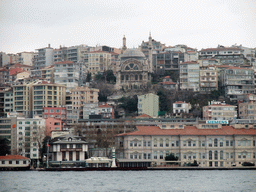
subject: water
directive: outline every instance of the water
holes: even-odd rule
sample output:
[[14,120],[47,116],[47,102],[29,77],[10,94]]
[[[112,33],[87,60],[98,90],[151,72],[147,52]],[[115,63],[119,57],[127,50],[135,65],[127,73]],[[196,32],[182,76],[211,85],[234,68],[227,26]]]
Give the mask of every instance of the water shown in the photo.
[[95,171],[73,172],[43,172],[31,171],[9,172],[0,172],[0,191],[17,191],[21,192],[32,191],[34,192],[39,191],[61,192],[78,191],[120,191],[125,192],[136,191],[218,191],[216,192],[225,191],[256,191],[256,170],[236,170],[222,171],[218,170],[210,171],[187,171],[183,170],[177,171],[168,170],[169,171]]

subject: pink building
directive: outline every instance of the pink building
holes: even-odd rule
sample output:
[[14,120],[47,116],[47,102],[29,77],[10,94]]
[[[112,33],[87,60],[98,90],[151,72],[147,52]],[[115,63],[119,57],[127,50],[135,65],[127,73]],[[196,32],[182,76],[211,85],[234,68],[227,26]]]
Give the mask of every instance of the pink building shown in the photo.
[[64,129],[66,125],[67,117],[66,107],[44,107],[44,113],[43,118],[47,120],[48,118],[52,118],[61,122],[60,125],[60,129],[56,129],[58,130],[62,130]]
[[63,130],[62,121],[63,120],[52,118],[54,117],[47,117],[49,118],[45,119],[45,123],[46,131],[45,129],[46,136],[51,136],[51,131],[56,130]]

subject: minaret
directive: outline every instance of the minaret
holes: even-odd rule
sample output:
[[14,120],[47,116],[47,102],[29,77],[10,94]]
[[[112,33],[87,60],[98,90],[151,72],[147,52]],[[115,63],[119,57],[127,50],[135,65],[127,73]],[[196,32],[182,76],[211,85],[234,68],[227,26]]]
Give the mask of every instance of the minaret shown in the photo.
[[153,47],[152,42],[151,31],[149,34],[149,46],[148,44],[149,53],[148,57],[149,61],[149,68],[150,72],[154,72],[152,71],[153,67],[152,64],[153,66],[152,61],[152,51]]
[[123,41],[122,53],[124,53],[127,48],[126,45],[126,39],[124,34]]
[[112,150],[112,163],[111,167],[114,168],[112,167],[116,167],[115,158],[115,149],[113,145]]

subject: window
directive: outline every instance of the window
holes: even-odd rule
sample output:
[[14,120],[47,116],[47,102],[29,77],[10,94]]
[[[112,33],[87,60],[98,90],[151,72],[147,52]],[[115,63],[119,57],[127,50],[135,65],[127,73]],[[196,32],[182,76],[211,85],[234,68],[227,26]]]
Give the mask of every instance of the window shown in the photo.
[[155,150],[154,155],[154,159],[157,159],[157,152]]
[[226,147],[230,146],[229,145],[229,140],[226,140]]
[[148,142],[144,141],[143,142],[143,146],[146,147],[146,143]]
[[214,140],[214,147],[218,147],[218,139],[216,137]]
[[223,157],[223,151],[220,151],[220,158],[222,161]]
[[148,159],[151,159],[151,155],[152,154],[148,153]]
[[188,146],[191,147],[191,141],[188,141]]
[[133,147],[133,143],[134,142],[130,141],[130,147]]
[[212,160],[212,151],[209,151],[209,160]]
[[221,137],[220,142],[220,147],[223,147],[223,139]]
[[160,159],[163,159],[163,151],[160,151]]
[[215,162],[215,167],[218,167],[218,162]]
[[147,154],[145,152],[143,155],[144,160],[145,159],[147,159]]
[[166,147],[169,147],[169,139],[166,139],[165,143]]
[[152,146],[151,145],[151,141],[148,141],[148,147]]
[[210,148],[211,146],[212,148],[212,139],[209,139],[208,143]]
[[5,164],[5,161],[2,161],[2,164]]
[[12,164],[12,161],[9,161],[9,164]]
[[183,146],[186,146],[186,141],[183,141]]
[[214,159],[217,160],[218,160],[218,151],[215,151],[214,154]]
[[160,147],[163,147],[163,139],[160,139]]
[[157,147],[157,139],[155,137],[154,142],[154,147]]
[[178,148],[179,144],[179,141],[176,141],[176,145]]

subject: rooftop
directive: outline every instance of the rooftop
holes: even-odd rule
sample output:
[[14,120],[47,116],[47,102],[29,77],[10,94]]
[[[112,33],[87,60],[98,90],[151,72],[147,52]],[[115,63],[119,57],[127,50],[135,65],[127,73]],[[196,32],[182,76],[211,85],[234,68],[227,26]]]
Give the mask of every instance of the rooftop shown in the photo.
[[214,129],[198,129],[197,127],[193,126],[185,126],[184,129],[161,129],[157,126],[137,126],[137,131],[136,131],[129,133],[125,133],[117,135],[118,136],[135,136],[154,135],[160,136],[179,135],[187,135],[191,136],[196,135],[242,135],[256,135],[256,129],[244,129],[246,128],[236,129],[231,126],[222,126],[222,128]]

